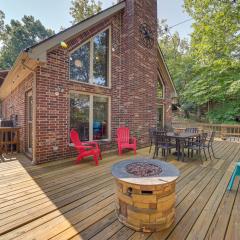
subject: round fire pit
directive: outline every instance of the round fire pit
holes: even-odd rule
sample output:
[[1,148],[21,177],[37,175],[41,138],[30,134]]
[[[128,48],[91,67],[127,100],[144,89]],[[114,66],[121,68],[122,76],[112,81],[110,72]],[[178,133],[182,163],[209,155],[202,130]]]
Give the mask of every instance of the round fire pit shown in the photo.
[[175,190],[176,180],[179,176],[179,170],[173,165],[162,161],[149,159],[137,158],[139,159],[128,160],[122,161],[113,165],[112,169],[112,173],[116,180],[117,189],[116,192],[116,210],[119,221],[120,221],[127,226],[137,231],[150,232],[160,231],[171,226],[175,218],[175,209],[176,195]]

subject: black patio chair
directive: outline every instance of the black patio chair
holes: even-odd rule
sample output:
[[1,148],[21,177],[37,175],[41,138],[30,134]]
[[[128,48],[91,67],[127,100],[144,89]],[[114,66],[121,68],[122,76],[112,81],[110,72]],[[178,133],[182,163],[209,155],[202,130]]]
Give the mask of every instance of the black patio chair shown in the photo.
[[162,156],[166,157],[165,158],[166,161],[168,157],[168,156],[171,152],[171,149],[175,149],[176,148],[176,144],[173,144],[171,140],[171,138],[166,135],[166,131],[161,131],[163,132],[157,131],[154,136],[154,138],[155,148],[153,157],[154,159],[157,155],[158,157],[159,150],[162,149]]
[[189,139],[188,142],[184,143],[187,144],[183,147],[188,149],[188,158],[189,156],[189,151],[191,151],[191,157],[193,157],[193,153],[195,150],[197,155],[198,154],[201,158],[202,160],[202,156],[201,154],[203,150],[205,158],[207,161],[206,149],[208,149],[207,138],[208,134],[206,133],[202,133],[197,137],[193,139]]
[[210,135],[209,139],[207,139],[206,143],[206,147],[207,147],[210,158],[212,161],[210,150],[212,151],[212,154],[215,159],[219,159],[221,158],[217,157],[216,156],[213,149],[213,145],[216,133],[215,131],[212,131]]
[[197,128],[187,128],[186,127],[185,132],[192,133],[198,133],[199,131],[199,129]]

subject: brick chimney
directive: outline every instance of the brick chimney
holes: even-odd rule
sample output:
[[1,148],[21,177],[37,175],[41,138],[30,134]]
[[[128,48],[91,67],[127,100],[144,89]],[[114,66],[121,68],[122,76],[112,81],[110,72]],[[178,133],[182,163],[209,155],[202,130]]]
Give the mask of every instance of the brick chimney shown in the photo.
[[[156,95],[157,91],[157,0],[126,0],[126,7],[123,14],[122,25],[122,43],[121,56],[122,62],[120,92],[121,90],[121,105],[120,114],[121,124],[127,123],[130,128],[138,137],[139,145],[145,145],[148,140],[148,129],[152,126],[156,126],[157,116],[157,99]],[[143,36],[139,29],[144,25],[147,26],[148,30],[150,30],[154,41],[152,46],[145,46],[143,40]]]

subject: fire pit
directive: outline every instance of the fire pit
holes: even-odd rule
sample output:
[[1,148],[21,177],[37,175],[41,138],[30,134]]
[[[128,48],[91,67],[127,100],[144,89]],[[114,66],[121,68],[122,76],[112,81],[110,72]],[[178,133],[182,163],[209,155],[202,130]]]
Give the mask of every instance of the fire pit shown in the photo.
[[176,180],[179,176],[179,170],[173,165],[162,161],[149,159],[141,159],[137,159],[122,161],[112,166],[112,173],[116,180],[117,187],[116,194],[116,210],[119,221],[120,221],[127,226],[137,231],[150,232],[159,231],[170,227],[175,218],[175,207],[176,195],[175,190]]

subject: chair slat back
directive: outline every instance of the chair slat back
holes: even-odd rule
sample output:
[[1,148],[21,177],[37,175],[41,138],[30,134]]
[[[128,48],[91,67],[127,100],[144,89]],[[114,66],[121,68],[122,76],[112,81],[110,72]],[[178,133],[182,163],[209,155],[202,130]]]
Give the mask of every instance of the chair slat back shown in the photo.
[[157,130],[156,128],[149,128],[149,138],[152,139],[153,139],[155,134]]
[[124,143],[129,143],[130,139],[130,132],[129,128],[125,127],[121,127],[117,129],[117,137],[119,142]]
[[76,146],[82,145],[81,141],[80,141],[78,132],[74,129],[72,129],[70,133],[70,138],[73,144]]
[[200,136],[200,142],[203,146],[206,142],[207,140],[208,133],[202,133]]
[[199,129],[197,128],[187,128],[186,127],[185,132],[190,133],[198,133],[199,131]]
[[166,132],[164,131],[157,131],[155,134],[155,144],[158,145],[165,144],[170,142],[170,138],[166,136]]

